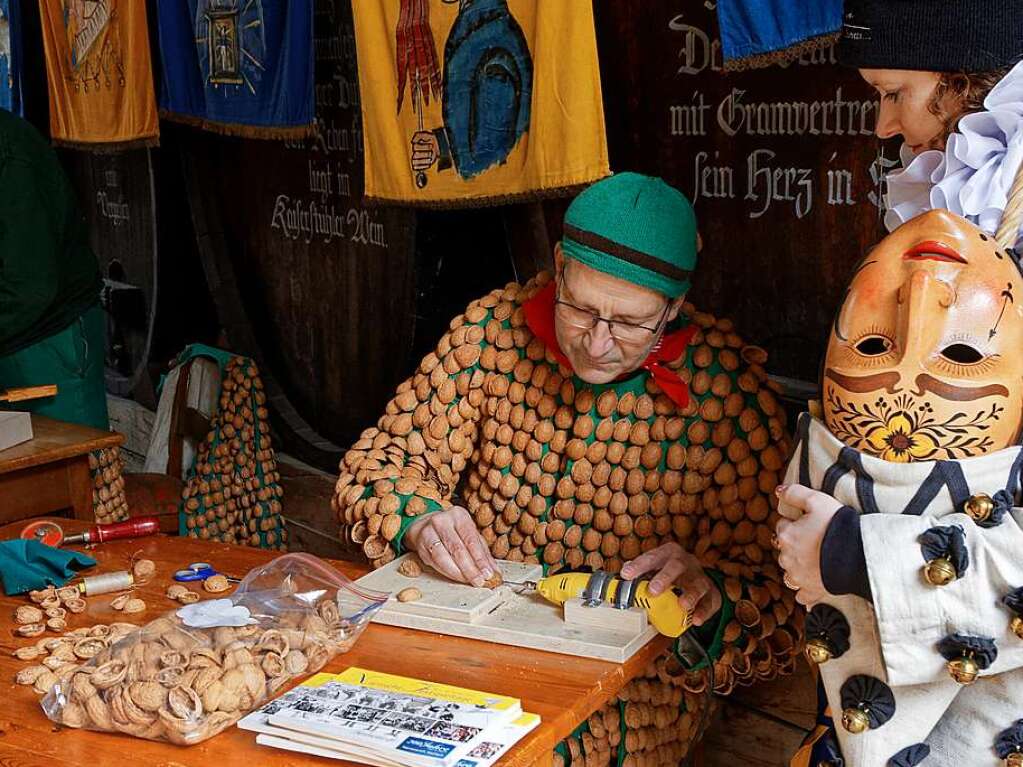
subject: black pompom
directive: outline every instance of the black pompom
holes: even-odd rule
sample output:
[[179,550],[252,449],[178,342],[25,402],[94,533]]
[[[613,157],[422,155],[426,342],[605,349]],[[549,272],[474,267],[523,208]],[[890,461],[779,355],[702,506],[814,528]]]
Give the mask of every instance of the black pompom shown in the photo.
[[980,670],[986,670],[997,658],[998,650],[993,640],[989,638],[958,634],[952,634],[939,641],[937,647],[938,651],[946,660],[951,661],[965,656],[973,658]]
[[994,746],[996,753],[999,758],[1004,759],[1010,755],[1010,754],[1023,751],[1023,719],[1018,719],[1010,727],[1000,732],[995,740]]
[[889,759],[887,763],[887,767],[916,767],[924,761],[930,754],[930,747],[924,743],[919,743],[905,748]]
[[1018,615],[1023,615],[1023,587],[1013,590],[1004,596],[1002,601],[1009,609]]
[[807,615],[805,623],[805,634],[807,639],[820,638],[827,642],[832,651],[832,657],[836,658],[841,656],[847,652],[849,648],[850,625],[844,615],[837,609],[830,605],[821,603],[814,606]]
[[930,528],[919,537],[924,560],[929,562],[936,559],[945,558],[950,560],[957,573],[958,577],[962,577],[969,566],[969,555],[965,539],[965,534],[962,527],[955,525]]
[[975,523],[982,528],[991,528],[1001,524],[1005,515],[1013,508],[1013,498],[1007,490],[1004,489],[999,491],[992,497],[993,505],[991,513],[987,519]]
[[855,675],[846,680],[841,687],[840,694],[843,709],[858,708],[866,712],[868,716],[871,730],[882,726],[890,720],[895,713],[896,705],[894,696],[890,688],[882,681],[874,677],[866,675]]

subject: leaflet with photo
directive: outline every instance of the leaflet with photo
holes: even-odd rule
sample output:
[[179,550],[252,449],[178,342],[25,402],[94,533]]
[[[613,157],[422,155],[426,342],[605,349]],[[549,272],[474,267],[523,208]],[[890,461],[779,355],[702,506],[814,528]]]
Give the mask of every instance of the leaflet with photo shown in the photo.
[[341,674],[319,674],[239,721],[239,727],[282,737],[282,730],[301,733],[348,746],[352,750],[382,758],[385,762],[413,767],[451,767],[483,743],[493,742],[494,733],[523,714],[518,699],[351,667]]
[[[305,733],[280,729],[267,725],[258,729],[257,744],[313,755],[359,762],[377,767],[403,767],[402,763],[352,749],[339,741],[327,739]],[[540,717],[531,713],[525,713],[513,722],[502,726],[492,737],[481,743],[456,763],[455,767],[492,767],[507,751],[540,723]]]

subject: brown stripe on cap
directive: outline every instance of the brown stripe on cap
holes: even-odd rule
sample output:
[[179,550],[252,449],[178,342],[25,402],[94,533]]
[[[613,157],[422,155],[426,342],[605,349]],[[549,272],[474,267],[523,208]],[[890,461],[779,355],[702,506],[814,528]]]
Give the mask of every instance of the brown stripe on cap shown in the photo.
[[565,235],[582,245],[603,252],[640,267],[677,281],[684,281],[690,278],[691,271],[682,269],[647,254],[594,233],[583,230],[565,223],[564,228]]

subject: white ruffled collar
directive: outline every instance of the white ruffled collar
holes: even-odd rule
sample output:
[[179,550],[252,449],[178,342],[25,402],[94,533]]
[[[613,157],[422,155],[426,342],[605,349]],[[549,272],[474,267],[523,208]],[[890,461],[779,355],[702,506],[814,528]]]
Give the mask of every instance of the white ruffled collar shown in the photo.
[[984,102],[984,111],[964,116],[948,139],[945,151],[929,150],[915,156],[903,145],[901,152],[902,169],[888,173],[885,224],[890,232],[907,221],[931,209],[944,208],[964,217],[989,233],[995,233],[1003,212],[1016,170],[1023,159],[1023,61],[1014,67],[990,92]]

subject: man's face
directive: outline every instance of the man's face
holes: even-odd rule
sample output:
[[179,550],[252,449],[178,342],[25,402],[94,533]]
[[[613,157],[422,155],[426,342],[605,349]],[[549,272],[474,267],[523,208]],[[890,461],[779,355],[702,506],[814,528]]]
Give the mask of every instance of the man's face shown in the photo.
[[828,429],[848,446],[895,462],[959,459],[997,451],[1019,442],[1023,404],[1023,281],[1012,257],[993,240],[964,219],[943,210],[933,210],[903,225],[869,253],[853,278],[831,334],[824,364],[823,409]]
[[[559,248],[556,252],[558,271],[557,296],[559,300],[585,311],[581,313],[561,305],[555,305],[555,326],[558,343],[579,377],[591,384],[606,383],[637,370],[661,335],[662,327],[677,315],[683,299],[672,301],[669,309],[669,299],[654,291],[616,278],[575,261],[564,259]],[[655,332],[628,330],[629,339],[616,338],[606,322],[598,322],[592,327],[579,327],[591,324],[585,313],[653,329]],[[623,335],[625,325],[616,325],[614,334]]]

